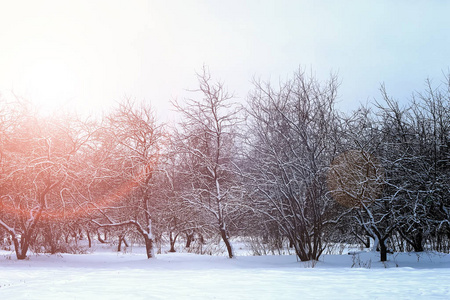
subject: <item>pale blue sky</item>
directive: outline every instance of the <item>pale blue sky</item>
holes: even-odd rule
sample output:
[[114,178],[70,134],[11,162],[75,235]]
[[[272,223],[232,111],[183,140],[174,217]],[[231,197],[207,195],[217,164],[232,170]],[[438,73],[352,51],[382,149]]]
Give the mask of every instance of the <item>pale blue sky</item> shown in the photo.
[[221,80],[242,100],[246,98],[254,76],[275,81],[286,79],[300,66],[314,71],[319,79],[326,79],[331,71],[337,72],[342,82],[339,94],[342,109],[355,108],[358,103],[378,98],[380,83],[384,82],[389,92],[399,100],[409,98],[413,90],[422,90],[427,76],[439,84],[450,65],[450,1],[319,1],[137,1],[6,1],[0,0],[0,92],[7,98],[11,91],[45,107],[79,107],[82,111],[105,109],[127,96],[150,102],[163,113],[167,112],[170,99],[186,97],[186,89],[196,88],[195,73],[205,64],[209,66],[213,76]]

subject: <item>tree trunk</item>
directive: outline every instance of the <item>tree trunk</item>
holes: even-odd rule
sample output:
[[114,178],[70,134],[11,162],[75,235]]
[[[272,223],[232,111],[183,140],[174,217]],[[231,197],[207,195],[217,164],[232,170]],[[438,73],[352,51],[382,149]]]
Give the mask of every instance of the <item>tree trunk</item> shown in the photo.
[[148,259],[153,258],[155,257],[154,250],[153,239],[148,237],[149,236],[144,236],[146,248],[147,257]]
[[194,237],[194,233],[186,233],[186,243],[185,247],[188,248],[190,248],[190,246],[192,242]]
[[221,228],[220,230],[221,236],[226,246],[229,258],[233,258],[234,257],[233,250],[228,237],[225,229]]
[[99,242],[103,243],[107,243],[106,242],[101,236],[100,232],[97,232],[97,235]]
[[122,243],[123,243],[125,247],[129,247],[129,246],[125,238],[125,234],[121,235],[119,235],[119,239],[118,244],[117,252],[120,252],[121,251],[121,247]]
[[422,252],[424,251],[423,246],[423,236],[422,231],[420,228],[417,233],[414,235],[413,240],[413,247],[415,252]]
[[387,261],[387,248],[385,244],[386,239],[380,239],[379,243],[380,255],[380,261],[382,262]]
[[175,248],[175,244],[177,236],[176,234],[174,238],[173,235],[173,234],[171,231],[169,235],[170,244],[170,248],[169,252],[173,253],[176,252]]
[[58,250],[57,243],[58,238],[53,233],[52,226],[48,225],[46,225],[43,234],[44,240],[46,247],[47,245],[50,252],[50,254],[55,254],[57,251]]
[[19,238],[14,235],[12,236],[13,242],[15,248],[16,256],[18,260],[22,260],[26,258],[28,256],[26,255],[29,247],[29,238],[28,234],[24,234]]
[[88,242],[88,247],[91,248],[92,244],[90,233],[88,230],[86,231]]
[[119,238],[117,252],[120,252],[121,251],[121,247],[123,239],[123,236],[119,236]]
[[39,210],[36,216],[32,220],[30,226],[22,233],[20,237],[19,237],[13,232],[9,232],[12,236],[13,241],[15,249],[17,259],[22,260],[26,258],[27,256],[27,252],[33,237],[35,227],[38,222],[39,222],[42,210]]
[[198,234],[199,236],[199,240],[202,245],[205,244],[205,240],[202,234]]
[[289,248],[292,248],[290,249],[294,248],[294,244],[293,239],[289,237],[288,239],[289,241]]
[[297,255],[298,259],[303,262],[309,261],[311,259],[310,256],[306,250],[303,246],[304,245],[300,245],[299,241],[296,241],[294,244],[294,248]]
[[401,229],[397,231],[404,240],[405,240],[408,245],[409,246],[413,247],[414,251],[417,252],[422,252],[424,251],[423,244],[423,231],[421,228],[417,228],[417,230],[413,233],[407,234],[403,231]]

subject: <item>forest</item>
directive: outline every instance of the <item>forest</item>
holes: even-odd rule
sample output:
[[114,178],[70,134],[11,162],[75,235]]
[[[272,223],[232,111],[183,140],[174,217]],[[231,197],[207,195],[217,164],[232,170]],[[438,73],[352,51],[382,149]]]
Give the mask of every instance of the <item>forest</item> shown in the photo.
[[357,245],[379,251],[380,261],[385,261],[389,252],[429,251],[450,252],[450,74],[438,81],[424,80],[425,85],[412,92],[410,99],[393,99],[385,87],[380,86],[380,98],[349,113],[337,109],[339,78],[334,75],[323,81],[299,68],[288,80],[275,85],[269,81],[253,80],[253,87],[244,103],[237,101],[222,82],[216,81],[206,67],[198,75],[198,85],[189,98],[172,101],[176,120],[166,125],[159,121],[150,103],[125,100],[100,117],[88,117],[66,112],[43,116],[31,105],[20,99],[0,99],[0,247],[13,249],[18,260],[25,259],[30,251],[49,253],[82,253],[86,250],[76,242],[84,238],[90,247],[93,238],[103,242],[115,240],[118,248],[131,242],[145,245],[147,257],[153,259],[160,243],[167,243],[173,252],[176,241],[183,241],[186,248],[198,253],[219,240],[224,244],[228,258],[234,258],[233,237],[245,238],[258,249],[275,251],[286,246],[293,250],[300,261],[318,260],[328,245],[340,243]]

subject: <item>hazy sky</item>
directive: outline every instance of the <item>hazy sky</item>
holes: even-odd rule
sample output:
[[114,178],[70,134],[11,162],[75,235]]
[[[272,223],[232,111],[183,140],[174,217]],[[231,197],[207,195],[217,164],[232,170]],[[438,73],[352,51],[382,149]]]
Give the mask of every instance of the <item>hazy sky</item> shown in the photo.
[[406,1],[379,0],[375,1],[229,1],[166,1],[62,1],[0,1],[0,91],[4,97],[11,97],[11,91],[47,109],[57,107],[77,107],[83,111],[104,109],[127,97],[150,102],[164,114],[171,99],[186,97],[186,89],[196,88],[195,72],[200,70],[203,64],[209,65],[213,77],[221,80],[243,101],[246,97],[254,76],[275,81],[287,79],[300,66],[314,71],[319,79],[327,79],[330,72],[338,72],[342,84],[338,93],[342,109],[355,108],[358,103],[378,98],[380,83],[385,82],[388,91],[399,100],[409,98],[413,90],[423,90],[425,78],[430,77],[438,84],[450,65],[450,0]]

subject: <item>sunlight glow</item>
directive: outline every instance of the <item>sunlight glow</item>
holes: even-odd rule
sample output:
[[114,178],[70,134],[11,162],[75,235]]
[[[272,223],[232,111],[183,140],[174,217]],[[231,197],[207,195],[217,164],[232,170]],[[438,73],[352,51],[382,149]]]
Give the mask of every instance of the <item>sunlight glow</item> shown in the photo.
[[[42,211],[41,218],[48,221],[72,220],[78,218],[83,215],[89,215],[97,213],[99,210],[119,204],[122,201],[137,187],[148,177],[148,173],[153,171],[155,161],[143,166],[131,179],[123,181],[115,190],[112,190],[98,198],[92,199],[85,203],[80,203],[76,200],[73,206],[57,206],[61,203],[65,203],[65,198],[73,197],[69,192],[66,196],[62,191],[59,195],[60,199],[57,197],[52,199],[58,203],[56,208],[51,206],[48,206]],[[25,218],[29,217],[33,211],[36,211],[36,206],[30,205],[30,207],[17,206],[14,202],[13,198],[7,196],[0,198],[1,208],[3,213],[7,213]]]
[[43,111],[50,111],[61,108],[69,101],[74,99],[77,93],[76,88],[79,84],[79,80],[77,72],[65,60],[51,59],[40,59],[42,60],[37,60],[24,70],[23,78],[23,82],[27,89],[27,94],[29,94],[33,102]]

